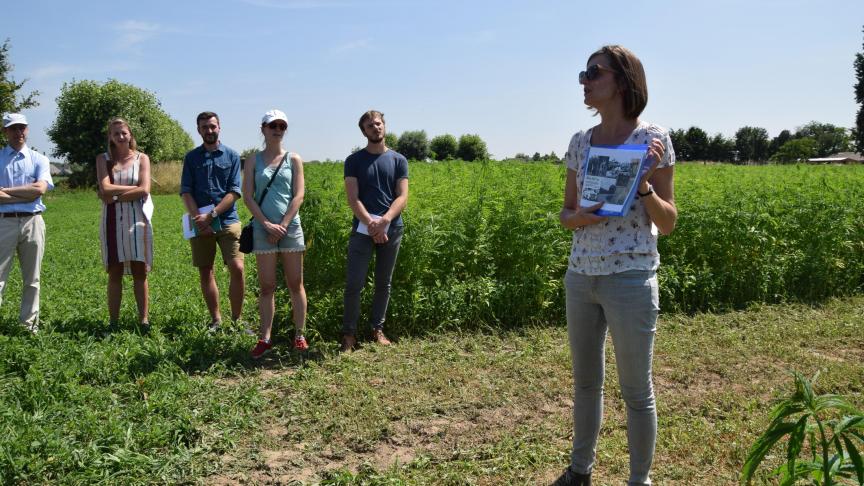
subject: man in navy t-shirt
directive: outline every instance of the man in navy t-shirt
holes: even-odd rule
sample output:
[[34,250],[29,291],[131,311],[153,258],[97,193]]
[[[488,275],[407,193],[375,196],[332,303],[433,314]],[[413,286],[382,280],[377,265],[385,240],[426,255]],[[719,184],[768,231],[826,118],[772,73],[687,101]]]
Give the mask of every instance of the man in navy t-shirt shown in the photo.
[[390,295],[391,281],[403,233],[403,224],[401,213],[407,204],[408,194],[408,165],[405,157],[385,146],[386,131],[383,113],[369,110],[360,117],[359,126],[367,141],[367,146],[347,158],[344,165],[345,187],[349,205],[354,215],[348,249],[346,285],[344,296],[343,334],[342,351],[347,352],[352,350],[356,344],[356,334],[360,311],[360,294],[365,282],[373,251],[376,255],[375,274],[375,290],[370,321],[373,339],[379,344],[386,345],[391,344],[382,331]]

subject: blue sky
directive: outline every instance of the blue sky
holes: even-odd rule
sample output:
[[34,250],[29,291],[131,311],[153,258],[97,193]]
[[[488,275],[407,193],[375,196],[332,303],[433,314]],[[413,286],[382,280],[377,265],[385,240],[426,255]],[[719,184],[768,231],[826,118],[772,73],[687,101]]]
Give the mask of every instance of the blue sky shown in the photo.
[[30,145],[49,152],[52,146],[45,132],[56,115],[56,98],[64,82],[86,79],[104,81],[112,77],[156,93],[164,108],[200,143],[194,123],[198,111],[213,110],[222,118],[222,141],[238,151],[260,145],[259,118],[269,108],[280,108],[290,117],[286,146],[307,159],[341,159],[364,141],[355,122],[370,107],[384,112],[390,132],[425,129],[428,135],[478,133],[496,158],[534,152],[563,154],[572,133],[598,122],[584,106],[577,76],[591,52],[605,44],[618,43],[631,48],[644,62],[649,86],[649,102],[642,118],[672,128],[700,127],[709,132],[732,136],[737,128],[746,125],[765,127],[771,136],[814,120],[851,127],[855,118],[853,55],[863,49],[864,2],[856,0],[829,1],[765,0],[621,2],[440,0],[435,2],[374,0],[188,0],[132,2],[30,0],[6,4],[0,38],[10,38],[14,78],[41,92],[39,107],[26,112],[31,122]]

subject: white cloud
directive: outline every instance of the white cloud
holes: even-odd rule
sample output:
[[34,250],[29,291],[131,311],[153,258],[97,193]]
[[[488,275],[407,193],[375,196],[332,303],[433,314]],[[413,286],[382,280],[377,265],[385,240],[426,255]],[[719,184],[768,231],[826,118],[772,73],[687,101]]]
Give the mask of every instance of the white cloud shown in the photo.
[[117,42],[117,50],[128,50],[134,48],[153,37],[163,30],[158,24],[132,20],[127,20],[114,25],[113,29],[121,34]]
[[354,41],[348,42],[340,45],[334,46],[329,49],[330,54],[334,55],[356,50],[367,49],[370,45],[368,39],[360,39]]

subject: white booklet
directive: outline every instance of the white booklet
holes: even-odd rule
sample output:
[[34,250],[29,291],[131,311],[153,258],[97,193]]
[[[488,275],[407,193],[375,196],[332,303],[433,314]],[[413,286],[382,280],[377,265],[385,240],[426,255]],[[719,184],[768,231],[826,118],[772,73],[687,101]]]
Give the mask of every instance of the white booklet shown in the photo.
[[[190,239],[197,236],[197,227],[188,213],[184,213],[181,218],[181,222],[183,231],[183,235],[185,239]],[[200,207],[198,209],[199,214],[206,214],[211,212],[216,207],[212,204],[206,206]],[[211,226],[215,232],[221,230],[221,223],[217,217],[211,224]]]
[[623,216],[627,214],[636,192],[636,188],[641,177],[649,169],[647,154],[649,145],[618,145],[614,146],[602,145],[591,146],[585,160],[580,207],[592,206],[600,202],[604,203],[596,214],[602,216]]
[[[361,234],[369,235],[368,226],[362,222],[358,221],[357,232]],[[382,218],[381,216],[375,215],[370,215],[374,222]],[[389,229],[389,224],[384,229],[385,233],[387,233]]]

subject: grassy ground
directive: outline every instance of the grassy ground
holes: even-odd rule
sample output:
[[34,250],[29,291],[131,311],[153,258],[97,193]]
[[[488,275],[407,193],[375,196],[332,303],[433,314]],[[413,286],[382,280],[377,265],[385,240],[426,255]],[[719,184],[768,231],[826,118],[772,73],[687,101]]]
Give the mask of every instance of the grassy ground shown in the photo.
[[[218,458],[217,472],[202,481],[214,484],[316,482],[331,484],[543,484],[553,480],[568,461],[571,419],[569,360],[564,329],[550,326],[506,334],[447,334],[425,339],[405,338],[389,349],[371,345],[345,357],[327,353],[299,367],[286,356],[276,357],[261,366],[216,381],[231,387],[256,389],[262,402],[254,417],[259,426]],[[762,308],[720,315],[661,317],[655,361],[660,429],[653,477],[658,484],[734,484],[749,445],[765,426],[772,399],[791,390],[790,369],[811,374],[822,371],[816,388],[849,396],[861,407],[864,378],[864,298],[833,301],[820,308],[793,305]],[[596,484],[620,484],[627,476],[626,428],[614,364],[610,360],[607,374],[606,415],[598,448]]]
[[[105,280],[98,248],[98,202],[92,193],[55,191],[46,197],[48,240],[42,275],[42,332],[32,337],[17,326],[21,276],[15,265],[0,310],[0,484],[280,483],[383,484],[542,484],[562,470],[569,453],[570,379],[560,289],[570,236],[555,221],[561,190],[561,167],[447,164],[414,167],[409,227],[400,260],[388,328],[399,344],[387,350],[370,346],[348,357],[336,354],[348,216],[337,167],[309,168],[309,192],[303,214],[309,245],[306,267],[311,353],[303,363],[288,352],[287,295],[277,294],[277,353],[260,365],[247,357],[255,339],[236,332],[208,335],[206,312],[186,242],[176,234],[182,207],[175,195],[156,196],[154,270],[150,277],[153,335],[140,337],[134,328],[134,301],[127,280],[120,331],[106,335]],[[816,388],[849,396],[860,405],[864,376],[864,297],[854,297],[811,307],[788,305],[721,314],[661,315],[655,364],[661,428],[654,479],[665,484],[720,484],[733,482],[750,442],[765,427],[771,400],[793,386],[787,371],[823,372]],[[851,202],[828,207],[776,208],[777,221],[760,230],[774,213],[748,219],[749,210],[729,213],[722,188],[738,173],[727,167],[680,172],[684,218],[664,252],[664,288],[684,290],[662,296],[667,304],[730,294],[682,291],[737,281],[731,288],[765,287],[739,302],[770,294],[791,268],[822,295],[855,294],[861,279],[860,213]],[[613,363],[609,364],[608,408],[597,463],[598,484],[611,484],[626,478],[625,429]],[[536,171],[525,201],[497,188]],[[249,258],[244,316],[255,321],[255,270]],[[825,173],[855,187],[841,191],[853,200],[864,172],[831,170]],[[223,312],[227,312],[225,270],[218,270]],[[775,272],[766,256],[789,257]],[[808,192],[826,184],[811,174]],[[767,174],[790,178],[794,167]],[[690,258],[720,262],[689,264]]]

